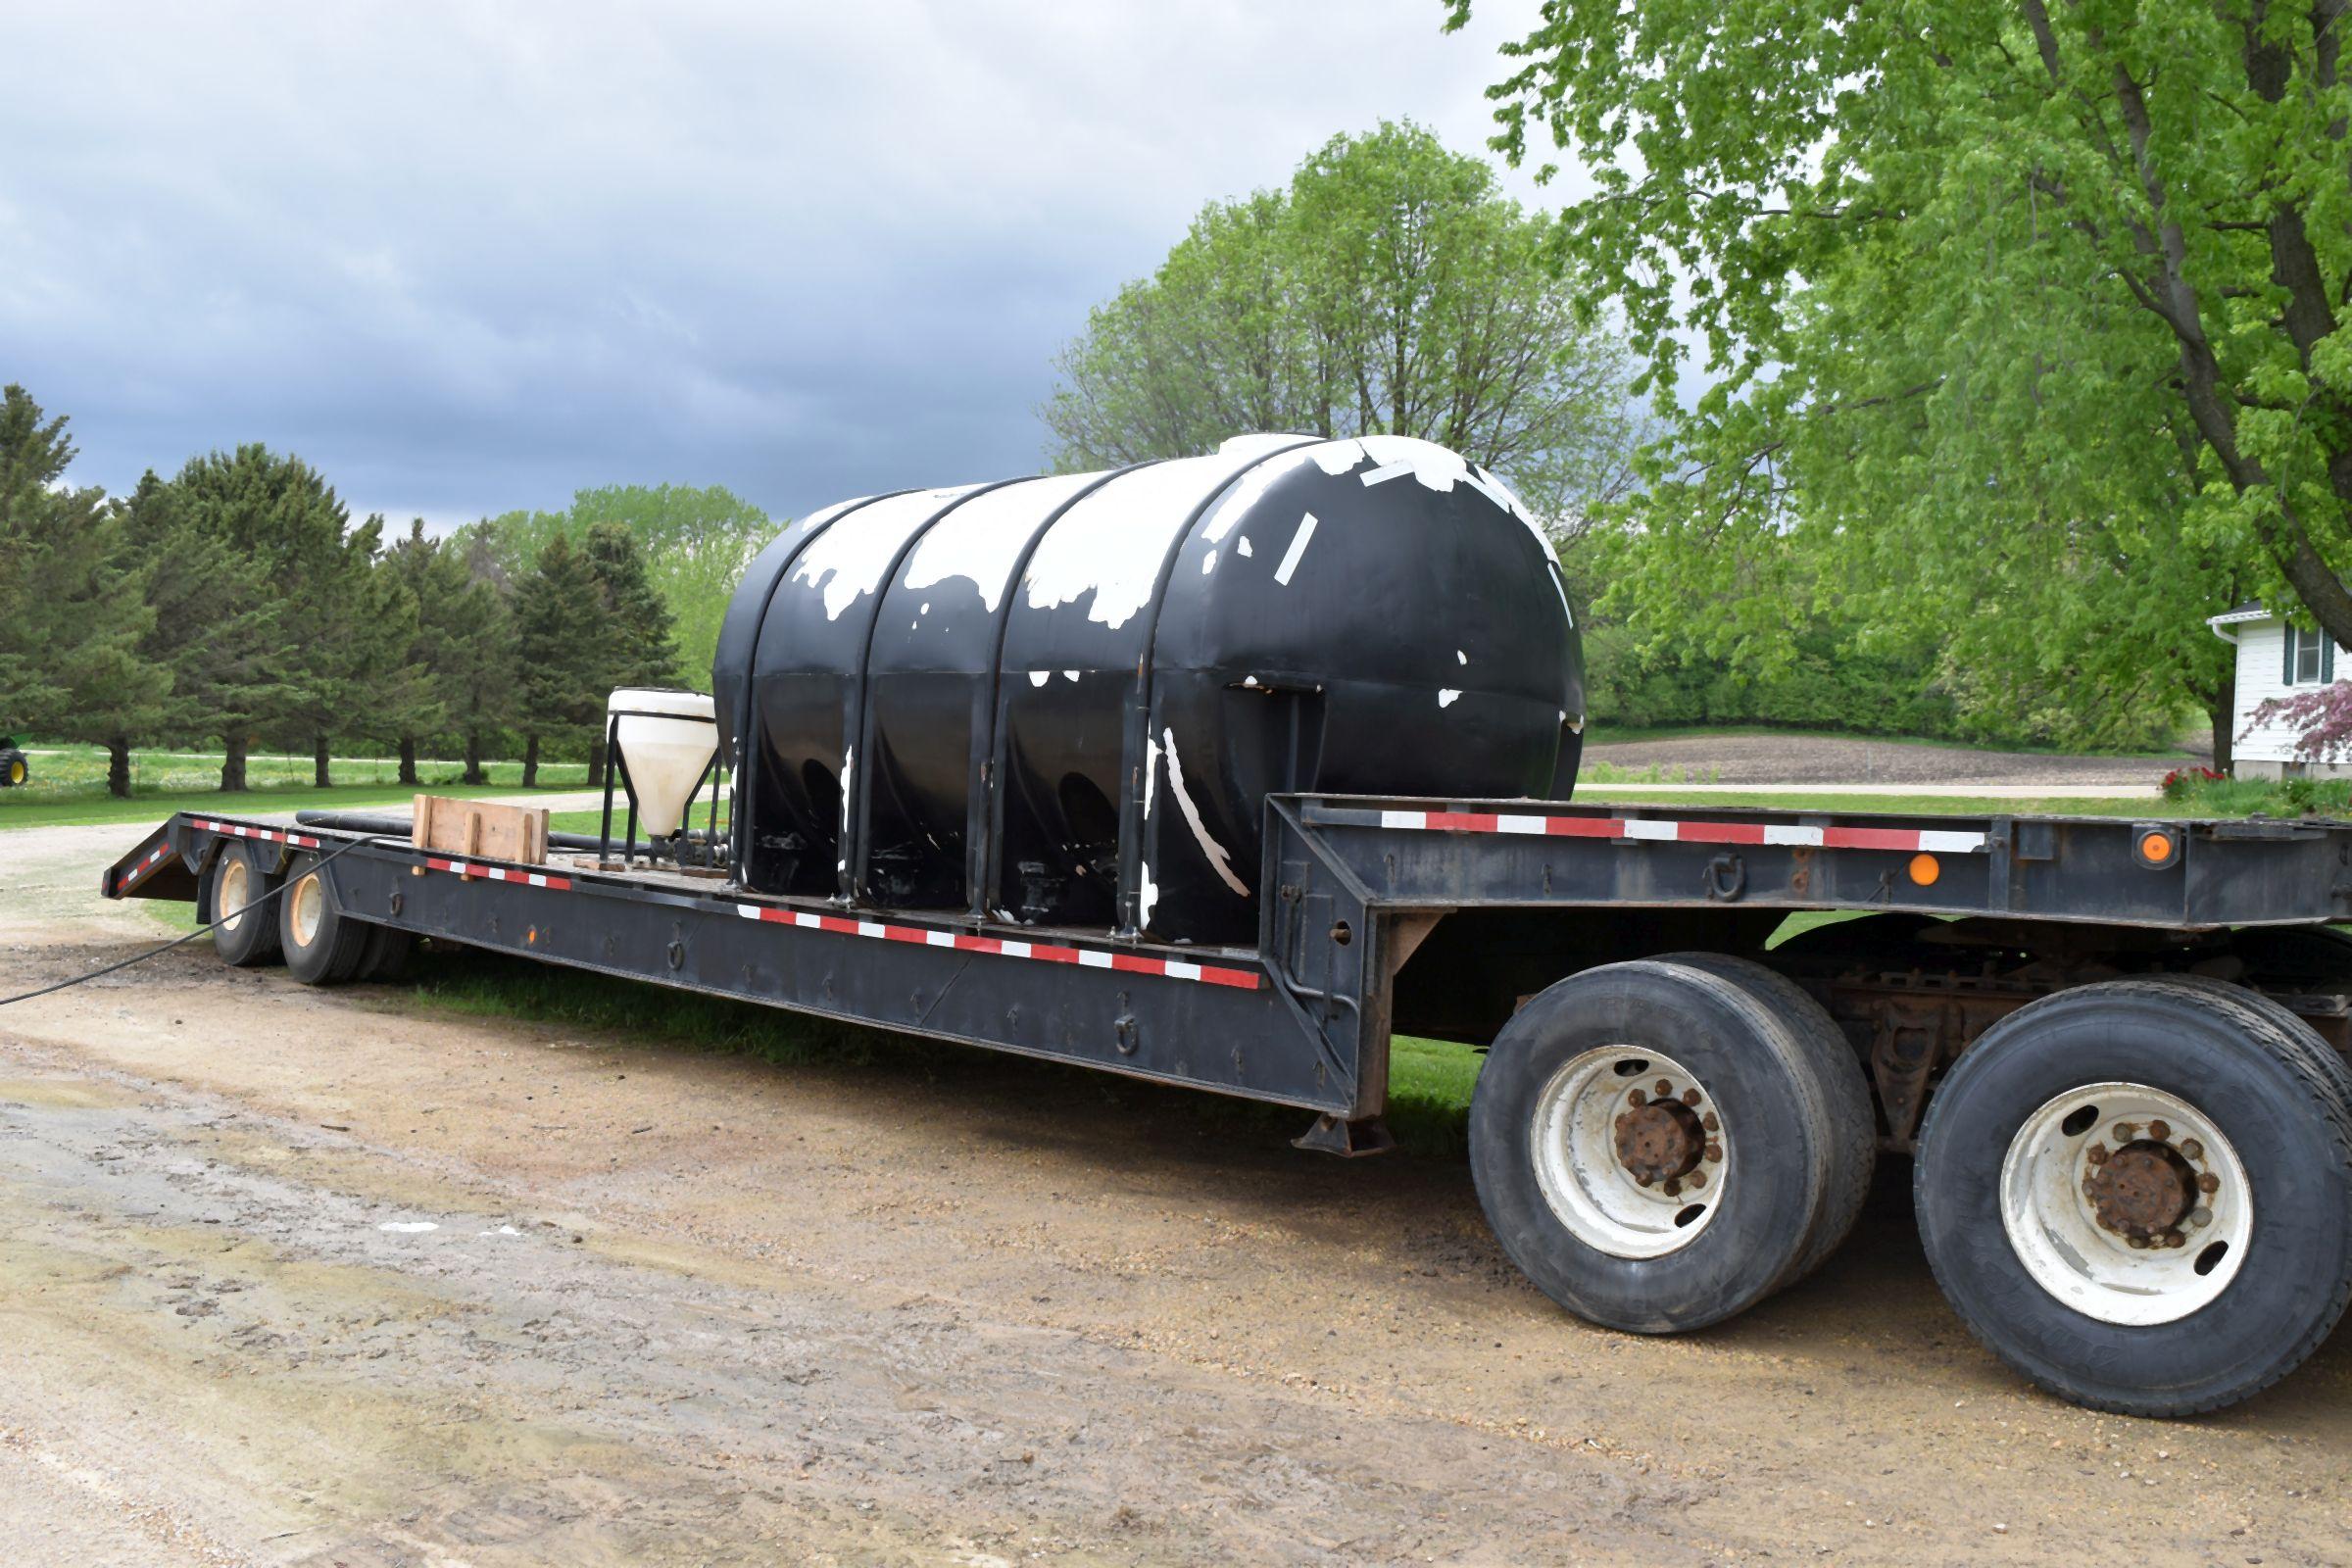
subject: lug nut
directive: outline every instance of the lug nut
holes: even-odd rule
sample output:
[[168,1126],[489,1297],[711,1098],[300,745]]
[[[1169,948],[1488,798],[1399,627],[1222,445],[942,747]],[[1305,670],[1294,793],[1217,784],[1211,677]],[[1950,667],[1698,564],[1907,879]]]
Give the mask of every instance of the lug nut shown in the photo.
[[1671,1081],[1667,1079],[1661,1078],[1654,1084],[1654,1092],[1661,1097],[1669,1096],[1673,1093]]
[[1693,1170],[1685,1179],[1688,1186],[1694,1189],[1703,1188],[1706,1183],[1706,1173],[1702,1170]]
[[1637,1184],[1643,1188],[1651,1187],[1654,1181],[1653,1177],[1645,1173],[1636,1175]]
[[2178,1249],[2184,1246],[2186,1238],[2180,1230],[2176,1229],[2166,1233],[2163,1242],[2166,1249]]
[[2191,1211],[2188,1217],[2191,1227],[2204,1228],[2212,1222],[2213,1216],[2210,1208],[2199,1206]]
[[1694,1087],[1686,1090],[1681,1097],[1685,1105],[1694,1107],[1701,1102],[1701,1096],[1698,1090]]
[[2194,1139],[2184,1140],[2180,1147],[2180,1152],[2186,1157],[2192,1160],[2203,1158],[2204,1152],[2201,1143]]
[[2133,1234],[2128,1237],[2129,1246],[2133,1250],[2146,1250],[2149,1246],[2148,1239],[2141,1235]]
[[2105,1163],[2110,1156],[2109,1152],[2104,1145],[2094,1145],[2086,1152],[2085,1156],[2089,1163],[2096,1165]]
[[2152,1121],[2148,1126],[2148,1138],[2160,1142],[2169,1142],[2171,1134],[2169,1124],[2162,1119]]
[[1710,1162],[1720,1162],[1723,1158],[1723,1150],[1721,1144],[1709,1143],[1704,1147],[1703,1155],[1704,1159]]
[[1666,1196],[1672,1197],[1679,1196],[1682,1190],[1682,1182],[1676,1178],[1668,1178],[1663,1185],[1663,1191]]
[[1630,1113],[1620,1113],[1615,1119],[1613,1124],[1615,1131],[1622,1135],[1626,1132],[1631,1121]]
[[2210,1195],[2218,1191],[2220,1183],[2218,1175],[2208,1172],[2198,1176],[2196,1184],[2200,1192]]
[[2128,1122],[2118,1122],[2113,1129],[2113,1135],[2116,1143],[2120,1145],[2130,1143],[2134,1138],[2134,1125]]
[[1629,1092],[1628,1102],[1636,1107],[1645,1104],[1647,1097],[1642,1090],[1636,1088]]

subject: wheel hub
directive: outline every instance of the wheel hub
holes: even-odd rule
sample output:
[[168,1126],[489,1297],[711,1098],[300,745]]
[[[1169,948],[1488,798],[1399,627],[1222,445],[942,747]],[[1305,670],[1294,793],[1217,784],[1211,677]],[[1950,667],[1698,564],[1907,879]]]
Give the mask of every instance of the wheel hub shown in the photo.
[[1649,1100],[1617,1115],[1614,1125],[1616,1153],[1620,1163],[1642,1186],[1683,1178],[1698,1166],[1707,1140],[1695,1110],[1676,1100]]
[[2180,1246],[2183,1241],[2175,1228],[2197,1204],[2196,1171],[2170,1144],[2139,1139],[2109,1154],[2103,1146],[2094,1146],[2084,1186],[2101,1228],[2138,1242],[2162,1241],[2165,1245]]

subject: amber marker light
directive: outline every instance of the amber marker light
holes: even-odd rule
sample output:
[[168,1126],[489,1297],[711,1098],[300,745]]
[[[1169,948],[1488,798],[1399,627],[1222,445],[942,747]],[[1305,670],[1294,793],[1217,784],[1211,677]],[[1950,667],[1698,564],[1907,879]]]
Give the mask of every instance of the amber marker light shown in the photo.
[[1936,857],[1927,853],[1915,854],[1909,862],[1908,873],[1914,884],[1924,887],[1931,886],[1938,880],[1940,868]]
[[2161,832],[2148,832],[2140,839],[2140,850],[2143,858],[2151,864],[2162,864],[2171,858],[2174,853],[2173,841],[2169,834]]

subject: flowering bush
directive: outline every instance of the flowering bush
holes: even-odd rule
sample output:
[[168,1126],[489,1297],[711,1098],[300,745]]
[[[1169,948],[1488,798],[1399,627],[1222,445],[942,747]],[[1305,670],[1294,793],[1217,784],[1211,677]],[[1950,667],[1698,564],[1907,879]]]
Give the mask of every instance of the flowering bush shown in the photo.
[[2228,776],[2217,770],[2199,765],[2187,768],[2175,769],[2165,774],[2160,786],[2163,797],[2168,800],[2180,800],[2189,794],[2193,786],[2199,783],[2215,783],[2223,780]]
[[2352,681],[2337,681],[2324,687],[2263,702],[2253,710],[2246,733],[2269,724],[2282,724],[2298,731],[2294,754],[2305,761],[2338,761],[2352,756]]

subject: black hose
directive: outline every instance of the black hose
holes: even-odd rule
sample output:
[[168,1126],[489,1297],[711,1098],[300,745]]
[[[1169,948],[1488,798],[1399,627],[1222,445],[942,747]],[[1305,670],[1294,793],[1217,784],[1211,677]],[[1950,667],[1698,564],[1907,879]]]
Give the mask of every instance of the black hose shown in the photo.
[[[212,932],[226,920],[259,908],[283,892],[288,883],[282,881],[227,917],[222,916],[185,935],[148,951],[93,971],[31,991],[0,999],[0,1007],[31,1000],[96,979],[147,960]],[[318,858],[314,867],[321,866],[366,844],[379,842],[387,835],[380,834],[356,840]],[[399,831],[404,838],[409,830],[404,826]]]

